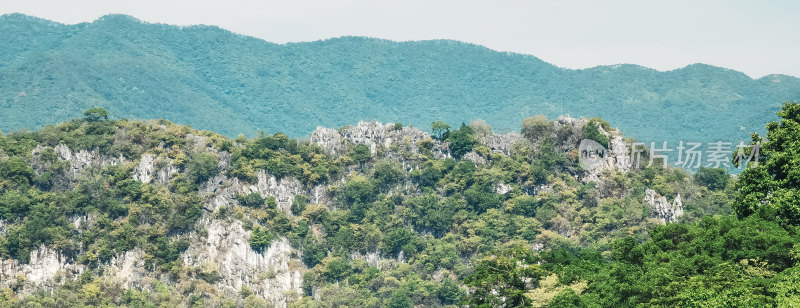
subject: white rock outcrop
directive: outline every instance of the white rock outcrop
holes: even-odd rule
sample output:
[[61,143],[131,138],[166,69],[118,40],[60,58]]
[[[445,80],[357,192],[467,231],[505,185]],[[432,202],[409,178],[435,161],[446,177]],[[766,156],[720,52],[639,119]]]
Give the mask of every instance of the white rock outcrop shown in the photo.
[[[432,139],[429,134],[415,127],[407,126],[400,129],[395,129],[394,124],[390,123],[385,125],[374,121],[370,122],[362,121],[355,126],[345,127],[338,131],[334,129],[319,127],[311,134],[311,142],[316,144],[324,149],[330,154],[341,155],[346,153],[348,143],[361,144],[368,146],[373,154],[377,153],[378,148],[389,149],[394,146],[404,149],[416,154],[420,151],[417,145],[418,142],[426,139]],[[431,140],[433,147],[431,150],[435,158],[444,158],[448,156],[447,144],[436,140]]]
[[644,202],[648,204],[650,208],[650,216],[657,219],[661,220],[662,223],[673,222],[677,221],[684,213],[680,195],[677,195],[671,204],[667,201],[666,197],[660,196],[658,193],[651,189],[647,189],[645,192]]
[[50,289],[54,288],[56,285],[55,277],[59,274],[66,278],[79,276],[85,269],[84,266],[73,262],[69,262],[65,256],[50,248],[42,246],[30,252],[30,258],[28,263],[24,264],[15,259],[5,259],[0,266],[0,287],[7,287],[18,283],[22,285],[23,294],[28,294],[37,289],[43,288]]
[[178,168],[173,164],[173,160],[168,158],[164,158],[164,166],[156,166],[157,164],[156,160],[159,158],[152,154],[143,154],[133,172],[133,178],[144,183],[167,184],[173,175],[179,172]]
[[509,156],[511,155],[511,152],[514,146],[517,142],[524,141],[524,136],[517,132],[510,132],[503,134],[490,134],[482,137],[480,141],[483,145],[487,146],[491,151]]
[[[121,155],[118,157],[110,157],[102,155],[97,151],[93,151],[81,150],[77,152],[73,151],[63,144],[59,144],[53,148],[59,159],[71,162],[70,163],[70,167],[67,174],[73,179],[81,175],[84,170],[90,167],[99,168],[109,165],[114,165],[126,161]],[[35,149],[33,153],[37,153]]]
[[244,229],[241,222],[237,220],[224,220],[220,219],[210,220],[205,219],[197,223],[198,227],[206,229],[207,235],[204,240],[196,239],[182,255],[182,259],[185,265],[200,268],[207,268],[217,271],[219,278],[216,284],[219,289],[227,295],[233,297],[238,295],[243,285],[247,285],[253,293],[266,299],[275,307],[286,307],[288,299],[294,294],[301,294],[302,278],[306,269],[300,259],[300,252],[293,249],[286,238],[273,241],[270,247],[261,252],[254,251],[249,245],[250,231]]
[[309,202],[317,204],[326,204],[330,202],[330,196],[327,189],[324,185],[318,185],[308,188],[295,178],[287,177],[279,179],[263,170],[259,170],[257,174],[257,182],[254,184],[249,184],[239,180],[238,178],[229,178],[221,174],[209,180],[206,184],[201,187],[201,194],[211,195],[205,204],[205,208],[210,212],[215,212],[222,206],[231,207],[239,203],[234,197],[238,194],[246,195],[252,193],[258,193],[265,198],[271,196],[275,197],[279,207],[287,213],[287,215],[291,215],[290,207],[295,196],[300,195],[305,195],[309,198]]

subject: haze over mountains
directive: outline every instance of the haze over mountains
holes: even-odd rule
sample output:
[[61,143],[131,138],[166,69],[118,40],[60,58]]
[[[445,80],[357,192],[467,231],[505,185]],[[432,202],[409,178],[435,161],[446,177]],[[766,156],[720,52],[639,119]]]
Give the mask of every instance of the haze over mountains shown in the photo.
[[304,43],[275,44],[210,26],[182,27],[144,23],[125,15],[109,15],[90,23],[66,25],[19,14],[0,16],[0,107],[0,129],[6,132],[22,128],[34,128],[79,116],[85,109],[96,106],[107,108],[115,117],[146,119],[159,117],[232,136],[242,133],[251,136],[260,130],[304,137],[317,126],[338,127],[366,119],[410,124],[427,129],[431,121],[442,120],[453,125],[483,118],[498,131],[517,130],[522,119],[535,114],[602,117],[629,135],[645,141],[744,141],[751,131],[760,131],[765,121],[776,119],[775,113],[783,102],[800,99],[800,78],[775,74],[754,80],[741,72],[700,64],[665,72],[634,65],[600,66],[583,70],[562,69],[532,56],[499,52],[476,45],[447,40],[404,42],[358,37],[347,37]]

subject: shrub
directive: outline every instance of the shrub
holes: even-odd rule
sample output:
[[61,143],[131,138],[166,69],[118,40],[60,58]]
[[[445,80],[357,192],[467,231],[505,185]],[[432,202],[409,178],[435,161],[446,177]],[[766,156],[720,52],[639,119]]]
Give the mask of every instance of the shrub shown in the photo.
[[388,189],[400,182],[404,180],[405,176],[404,171],[398,163],[390,161],[381,161],[375,165],[373,173],[373,177],[377,184],[380,189]]
[[372,156],[370,148],[364,144],[356,144],[351,150],[348,154],[356,163],[362,164],[368,162]]
[[108,118],[108,114],[110,113],[104,109],[99,107],[95,107],[89,109],[84,112],[85,119],[88,121],[92,121],[107,120]]
[[449,134],[450,130],[450,126],[447,124],[441,121],[436,121],[431,124],[432,128],[432,137],[435,139],[439,140],[443,140],[447,138]]
[[189,176],[189,179],[198,184],[202,183],[217,175],[219,173],[218,158],[213,154],[205,152],[200,153],[191,154],[185,163],[185,167]]
[[270,246],[270,243],[277,237],[273,233],[266,229],[258,227],[256,227],[252,230],[249,242],[252,249],[261,252]]
[[469,125],[469,126],[473,131],[475,135],[480,137],[490,135],[492,134],[492,127],[485,122],[484,120],[479,119],[472,121]]
[[239,204],[243,206],[255,208],[259,208],[263,207],[266,203],[266,199],[262,197],[259,193],[255,192],[246,195],[240,194],[235,194],[235,198],[239,203]]
[[695,182],[708,188],[711,190],[721,190],[726,188],[730,180],[730,176],[727,170],[723,168],[710,168],[700,167],[694,176]]
[[534,115],[523,120],[521,132],[524,136],[530,140],[536,139],[542,136],[548,132],[550,125],[546,116],[544,115]]
[[308,203],[308,197],[304,195],[295,195],[293,199],[291,204],[290,209],[293,215],[298,216],[304,211]]
[[584,138],[594,140],[602,145],[607,148],[609,141],[608,137],[602,134],[599,129],[600,126],[601,125],[594,121],[590,121],[583,127],[583,132]]
[[476,142],[473,131],[468,125],[467,127],[463,122],[461,126],[458,130],[453,131],[449,133],[447,139],[450,143],[450,150],[454,157],[459,158],[465,154],[471,151]]

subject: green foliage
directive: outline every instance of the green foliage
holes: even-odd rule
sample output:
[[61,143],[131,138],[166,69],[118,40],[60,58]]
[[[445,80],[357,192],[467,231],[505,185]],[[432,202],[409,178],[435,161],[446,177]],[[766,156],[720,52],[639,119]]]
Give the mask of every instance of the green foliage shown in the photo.
[[568,160],[564,153],[558,150],[550,139],[545,139],[537,151],[532,154],[531,175],[531,179],[534,183],[539,184],[545,183],[549,175],[558,170],[562,170],[567,166]]
[[772,216],[776,215],[780,219],[793,224],[800,224],[800,153],[798,141],[800,137],[800,104],[796,103],[786,103],[778,113],[781,118],[780,122],[768,122],[767,127],[767,137],[766,141],[753,133],[751,145],[761,144],[759,162],[751,161],[733,186],[739,193],[732,205],[740,219],[755,213]]
[[338,203],[341,207],[346,209],[361,204],[368,204],[375,200],[377,196],[376,188],[373,183],[364,178],[359,176],[351,179],[342,186],[336,190],[334,195],[337,197]]
[[526,118],[522,123],[521,132],[524,136],[530,140],[534,140],[539,138],[543,136],[548,132],[550,128],[550,124],[547,119],[546,115],[536,115]]
[[237,200],[240,205],[248,207],[259,208],[264,207],[267,203],[267,199],[262,197],[260,193],[254,192],[246,195],[238,194],[235,195],[235,199]]
[[478,119],[471,122],[470,122],[469,126],[472,130],[474,132],[475,136],[479,136],[477,137],[492,135],[493,131],[492,127],[483,120]]
[[438,289],[437,294],[442,304],[447,305],[454,305],[459,303],[466,295],[459,285],[449,278],[445,278]]
[[[541,274],[538,266],[532,265],[536,258],[529,249],[519,246],[514,246],[493,256],[488,257],[479,261],[474,273],[465,279],[465,284],[475,290],[467,298],[466,303],[472,307],[522,307],[530,305],[530,301],[525,295],[527,288],[525,280],[538,278]],[[522,263],[527,266],[517,266]]]
[[0,178],[4,181],[3,185],[12,185],[16,187],[26,187],[30,185],[34,178],[34,174],[31,168],[23,158],[19,157],[11,157],[13,158],[1,159],[0,162]]
[[405,180],[405,173],[401,165],[396,162],[390,161],[380,161],[375,165],[372,177],[376,183],[377,187],[383,190],[387,190],[393,186]]
[[413,308],[414,305],[411,299],[408,295],[406,291],[402,289],[398,289],[392,293],[387,303],[386,308]]
[[103,120],[107,120],[109,115],[108,111],[102,108],[98,107],[94,107],[94,108],[87,109],[83,114],[84,114],[86,120],[91,122]]
[[304,195],[296,195],[293,199],[290,207],[290,211],[291,211],[293,215],[298,216],[305,210],[308,203],[308,197]]
[[[337,157],[323,152],[319,147],[278,134],[232,139],[163,122],[94,121],[74,120],[30,133],[0,135],[0,216],[5,226],[0,237],[0,257],[28,263],[31,253],[43,245],[57,250],[62,256],[86,266],[85,274],[74,282],[65,282],[51,294],[16,295],[14,304],[71,296],[65,306],[88,305],[173,306],[187,304],[229,307],[266,304],[263,299],[242,287],[241,298],[221,299],[215,284],[222,282],[219,270],[184,265],[182,253],[211,231],[195,228],[198,219],[218,219],[250,229],[249,246],[262,253],[274,242],[287,240],[291,245],[288,266],[298,268],[300,259],[306,266],[301,294],[292,297],[291,307],[353,306],[357,307],[472,306],[628,307],[641,306],[691,306],[703,302],[726,307],[739,302],[754,306],[778,306],[797,298],[796,279],[798,231],[781,213],[765,206],[741,220],[729,215],[728,202],[739,195],[757,191],[758,185],[738,191],[720,184],[719,170],[703,170],[693,177],[681,170],[659,168],[603,173],[601,183],[581,182],[583,174],[546,121],[546,130],[532,142],[522,140],[509,155],[491,151],[477,142],[475,129],[464,125],[443,137],[463,153],[471,149],[486,159],[480,165],[468,160],[437,159],[430,153],[399,147],[370,149],[364,145],[350,145],[347,154]],[[171,280],[144,290],[109,288],[98,276],[115,256],[135,248],[143,250],[146,269]],[[246,191],[247,184],[225,176],[256,182],[261,170],[291,184],[295,178],[306,186],[292,186],[291,216],[278,207],[276,198],[255,193],[233,194],[236,201],[213,212],[205,210],[210,198]],[[647,187],[672,200],[680,194],[687,214],[678,222],[661,226],[643,199]],[[88,166],[73,178],[70,165],[52,149],[59,144],[97,151],[99,157],[129,157],[125,161]],[[150,182],[138,181],[144,153],[156,157]],[[158,171],[170,165],[178,171],[165,181]],[[274,273],[265,270],[256,278],[267,279]],[[197,145],[197,135],[205,138],[207,147]],[[759,174],[776,181],[765,167]],[[793,196],[772,194],[786,203]],[[378,267],[371,261],[374,255],[382,256]],[[230,164],[219,163],[226,155],[230,152]],[[318,294],[324,301],[314,300],[311,293]]]
[[609,138],[600,132],[600,128],[601,124],[593,120],[591,120],[584,126],[582,130],[584,138],[596,141],[608,149]]
[[[49,85],[35,91],[7,81],[0,88],[3,99],[0,110],[5,117],[0,126],[4,132],[25,127],[36,128],[78,117],[88,108],[106,105],[111,113],[137,119],[163,118],[234,137],[240,133],[254,137],[259,129],[269,132],[282,131],[292,137],[304,136],[319,126],[340,127],[360,118],[396,121],[424,128],[435,119],[454,124],[476,114],[501,131],[516,130],[528,112],[535,111],[553,118],[564,114],[597,115],[619,124],[621,129],[644,141],[683,140],[713,141],[742,139],[738,126],[756,127],[774,114],[778,104],[763,104],[800,96],[799,79],[781,75],[752,79],[739,72],[701,64],[692,65],[666,73],[633,65],[601,66],[583,70],[570,70],[551,65],[533,56],[495,51],[477,45],[451,41],[396,42],[360,37],[348,37],[293,44],[274,44],[212,27],[183,27],[141,22],[126,16],[109,16],[91,23],[61,24],[30,17],[10,15],[0,19],[0,33],[15,33],[1,44],[0,74],[30,84]],[[55,59],[72,59],[59,63],[70,78],[52,74]],[[630,121],[634,119],[661,119],[668,115],[672,121]],[[370,78],[364,78],[365,67],[369,67]],[[453,66],[454,54],[462,62]],[[140,55],[149,55],[145,62]]]
[[549,302],[548,307],[555,308],[564,308],[583,307],[581,299],[572,289],[567,288],[559,293]]
[[327,252],[324,246],[316,240],[312,238],[306,240],[303,246],[303,262],[310,268],[311,268],[321,263]]
[[418,235],[412,230],[408,228],[398,228],[388,232],[384,238],[384,246],[382,251],[388,255],[393,256],[397,256],[401,251],[411,253],[415,252],[414,242]]
[[415,226],[421,231],[429,231],[440,236],[450,230],[453,223],[455,214],[459,211],[465,209],[464,201],[458,199],[450,198],[440,201],[437,196],[430,194],[410,199],[404,204],[411,212],[409,216],[413,219]]
[[450,130],[450,126],[447,124],[441,121],[434,121],[436,122],[432,122],[431,126],[433,139],[434,138],[438,140],[444,140],[448,137]]
[[356,162],[360,164],[365,163],[370,160],[372,156],[371,151],[367,145],[363,144],[358,144],[353,147],[351,151],[348,155]]
[[264,250],[269,247],[271,243],[276,237],[273,233],[266,229],[257,227],[252,230],[249,242],[252,249],[260,252]]
[[455,158],[459,158],[465,154],[471,151],[476,142],[472,128],[462,123],[461,127],[457,130],[451,131],[447,133],[446,141],[451,142],[449,147],[451,152]]
[[186,161],[185,166],[189,179],[198,184],[202,183],[217,175],[219,172],[218,159],[214,154],[203,152],[190,155],[188,160]]
[[702,167],[694,174],[694,180],[698,183],[712,190],[720,190],[725,189],[730,181],[730,176],[727,170],[723,168],[708,168]]
[[338,161],[333,161],[322,153],[321,149],[316,145],[301,143],[281,133],[270,135],[261,132],[258,137],[249,140],[243,139],[245,146],[233,149],[231,161],[234,167],[227,174],[249,182],[255,182],[257,178],[257,170],[262,169],[279,178],[290,176],[298,179],[309,186],[327,181],[338,174],[342,164]]

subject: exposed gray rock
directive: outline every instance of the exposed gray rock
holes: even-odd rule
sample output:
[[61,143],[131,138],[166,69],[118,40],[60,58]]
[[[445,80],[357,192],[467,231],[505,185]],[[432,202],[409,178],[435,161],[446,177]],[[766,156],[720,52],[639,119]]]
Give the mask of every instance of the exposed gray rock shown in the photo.
[[365,261],[368,265],[372,267],[376,267],[382,270],[382,260],[386,260],[380,256],[379,252],[371,252],[364,254],[357,252],[353,252],[351,255],[351,259],[356,260],[361,260]]
[[54,149],[60,159],[65,160],[70,162],[69,176],[73,179],[81,175],[82,171],[90,167],[99,168],[109,165],[114,165],[126,161],[121,155],[118,157],[106,157],[95,151],[82,150],[75,152],[71,151],[69,148],[62,144],[58,144]]
[[650,216],[658,219],[663,223],[674,222],[684,214],[680,195],[677,195],[672,204],[667,201],[666,197],[661,196],[652,189],[647,189],[645,192],[645,196],[644,201],[649,205],[651,214]]
[[501,194],[505,194],[511,191],[512,191],[512,186],[508,184],[501,183],[497,185],[497,186],[495,189],[496,193]]
[[524,136],[517,132],[510,132],[503,134],[493,134],[487,135],[481,138],[480,141],[483,145],[487,146],[491,151],[503,154],[509,156],[514,146],[517,142],[524,141]]
[[[628,172],[632,167],[630,155],[630,150],[624,141],[623,136],[617,131],[606,131],[602,126],[598,126],[598,131],[609,139],[608,147],[603,149],[603,156],[586,158],[587,153],[579,152],[582,166],[586,172],[582,179],[585,182],[599,182],[601,179],[601,175],[605,170],[624,172]],[[579,146],[586,142],[586,140],[574,140],[577,138],[583,138],[583,128],[589,121],[583,118],[575,119],[566,116],[562,116],[555,122],[556,129],[561,136],[566,136],[566,146],[576,141]]]
[[[603,151],[603,157],[596,157],[594,153],[586,153],[580,152],[581,165],[586,172],[583,181],[588,182],[592,181],[599,182],[602,172],[608,170],[612,171],[627,172],[631,169],[630,151],[620,135],[609,135],[609,147]],[[588,139],[588,142],[598,144]],[[586,144],[586,140],[581,142]]]
[[311,142],[318,145],[327,151],[331,154],[338,154],[345,153],[346,149],[346,141],[342,135],[336,130],[331,128],[321,127],[317,127],[317,129],[312,133],[311,138]]
[[161,162],[162,166],[156,166],[158,165],[156,156],[152,154],[144,154],[140,159],[139,164],[133,169],[133,178],[144,183],[151,183],[151,181],[156,184],[167,184],[173,175],[179,172],[178,168],[173,164],[173,160],[168,158],[159,158],[164,161]]
[[302,276],[306,269],[299,257],[301,253],[293,249],[285,238],[273,242],[270,247],[261,252],[254,251],[249,244],[250,232],[244,229],[241,222],[237,220],[203,219],[198,223],[199,228],[203,228],[208,232],[205,240],[195,240],[182,255],[183,264],[197,268],[205,268],[217,271],[220,277],[217,287],[228,296],[234,297],[239,295],[242,285],[247,285],[256,295],[264,297],[275,307],[286,307],[288,298],[295,294],[301,294]]
[[[377,121],[369,122],[361,121],[358,125],[344,128],[339,131],[328,128],[319,127],[311,134],[311,142],[317,144],[324,149],[330,154],[341,155],[346,153],[348,143],[367,145],[373,154],[377,153],[378,148],[389,149],[395,146],[409,151],[414,154],[419,153],[418,142],[427,139],[432,139],[429,134],[421,130],[411,126],[406,126],[399,130],[395,130],[393,122],[383,125]],[[431,151],[435,158],[442,158],[449,157],[447,144],[436,140],[431,140],[433,147]]]
[[72,262],[68,262],[67,258],[53,249],[42,246],[30,252],[30,260],[27,264],[23,264],[15,259],[5,259],[0,265],[0,287],[6,287],[18,283],[22,284],[22,290],[23,294],[28,294],[40,288],[51,289],[55,287],[57,282],[53,280],[57,274],[61,274],[65,277],[77,277],[85,270],[85,266]]
[[200,136],[191,134],[187,134],[185,138],[186,138],[193,150],[198,151],[206,151],[212,148],[209,147],[208,141],[205,136]]
[[144,260],[145,252],[138,248],[136,248],[118,255],[114,256],[104,268],[104,275],[112,281],[119,283],[127,288],[142,289],[148,289],[156,278],[151,271],[146,268]]
[[477,165],[484,165],[488,163],[487,159],[481,156],[474,151],[471,151],[463,155],[462,159],[471,161]]
[[609,143],[608,156],[605,161],[605,170],[617,170],[623,172],[628,172],[632,167],[630,155],[630,150],[623,140],[622,136],[617,135],[611,137]]
[[[84,170],[91,167],[96,168],[101,168],[105,166],[118,164],[126,161],[121,155],[118,157],[114,157],[102,155],[97,151],[92,151],[82,150],[75,152],[73,151],[63,144],[59,144],[53,148],[59,160],[71,162],[66,174],[70,179],[75,179],[80,176]],[[46,147],[39,145],[32,152],[32,165],[36,166],[35,161],[41,156],[42,152]]]
[[318,185],[311,188],[308,188],[295,178],[287,177],[278,179],[274,176],[267,173],[263,170],[259,170],[257,174],[258,182],[252,185],[245,183],[236,178],[229,178],[221,174],[209,180],[201,189],[201,193],[210,194],[211,196],[206,203],[205,208],[210,212],[215,212],[222,206],[231,207],[238,204],[235,198],[236,194],[243,194],[258,193],[265,197],[274,196],[279,207],[285,211],[288,215],[292,215],[290,210],[291,204],[295,196],[300,194],[308,196],[310,202],[314,203],[327,205],[330,201],[330,195],[324,185]]
[[584,118],[573,118],[568,115],[560,116],[553,123],[552,121],[554,136],[558,146],[564,151],[569,151],[575,148],[580,143],[583,138],[583,128],[588,122],[588,120]]

